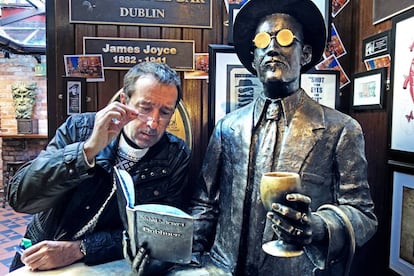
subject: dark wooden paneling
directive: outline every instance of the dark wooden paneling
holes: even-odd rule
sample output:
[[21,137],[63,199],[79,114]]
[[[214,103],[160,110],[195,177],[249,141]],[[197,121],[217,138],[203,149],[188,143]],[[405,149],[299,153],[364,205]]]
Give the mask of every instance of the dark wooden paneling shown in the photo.
[[[373,238],[363,248],[359,250],[355,258],[353,270],[353,275],[394,275],[388,268],[389,253],[392,185],[389,180],[389,172],[386,164],[387,158],[387,142],[388,122],[387,118],[388,106],[383,110],[356,112],[351,112],[351,116],[355,117],[360,123],[363,129],[366,142],[366,154],[369,166],[368,171],[368,177],[371,189],[371,193],[375,204],[375,214],[377,215],[379,224],[377,232]],[[353,29],[349,36],[354,36],[354,41],[353,50],[351,54],[353,61],[353,73],[363,72],[367,70],[362,60],[362,40],[366,38],[391,28],[391,21],[389,20],[376,25],[372,25],[372,20],[373,0],[365,1],[352,1],[353,16],[356,18]]]

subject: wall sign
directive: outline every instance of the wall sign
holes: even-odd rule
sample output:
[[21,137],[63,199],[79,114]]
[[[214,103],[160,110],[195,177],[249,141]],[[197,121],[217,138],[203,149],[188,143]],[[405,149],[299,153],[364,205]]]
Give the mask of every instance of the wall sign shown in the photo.
[[178,71],[190,71],[194,70],[194,50],[195,48],[193,40],[175,40],[153,39],[111,38],[105,37],[83,37],[83,50],[84,54],[101,54],[103,57],[103,65],[104,69],[123,69],[127,70],[136,64],[147,61],[152,61],[166,63],[172,68]]
[[178,27],[212,28],[212,0],[142,0],[138,1],[122,0],[118,1],[108,0],[69,0],[69,19],[71,23],[107,24],[130,25],[158,26],[162,25]]

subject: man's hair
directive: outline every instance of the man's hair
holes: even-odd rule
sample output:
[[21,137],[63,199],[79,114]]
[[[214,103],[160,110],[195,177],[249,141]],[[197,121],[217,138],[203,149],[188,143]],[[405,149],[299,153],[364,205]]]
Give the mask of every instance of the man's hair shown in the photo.
[[137,80],[141,77],[146,75],[150,75],[154,77],[159,83],[167,85],[175,85],[178,93],[176,105],[182,97],[181,83],[180,79],[176,72],[167,65],[163,63],[149,62],[143,62],[136,65],[129,70],[124,77],[124,84],[123,91],[129,100],[135,91],[135,84]]

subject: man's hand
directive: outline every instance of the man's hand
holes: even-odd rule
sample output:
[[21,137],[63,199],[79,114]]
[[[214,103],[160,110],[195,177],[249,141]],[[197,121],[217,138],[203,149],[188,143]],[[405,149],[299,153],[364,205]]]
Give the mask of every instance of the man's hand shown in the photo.
[[297,244],[302,246],[310,244],[314,240],[318,241],[324,239],[324,224],[321,218],[311,213],[310,207],[311,198],[302,194],[294,193],[285,195],[287,201],[286,205],[279,203],[272,203],[272,211],[267,213],[267,217],[272,220],[272,227],[278,237],[288,243]]
[[131,120],[136,119],[138,114],[137,111],[130,107],[119,102],[113,102],[101,110],[97,112],[95,118],[95,122],[92,134],[87,140],[84,145],[84,150],[87,157],[89,163],[91,163],[97,154],[111,142],[113,138],[117,136],[125,125],[131,121]]
[[[150,254],[149,250],[146,249],[146,245],[145,244],[141,246],[138,250],[130,250],[133,249],[131,248],[136,246],[135,241],[132,241],[132,245],[128,234],[127,231],[123,231],[123,254],[125,259],[129,262],[134,273],[134,275],[140,276],[145,275],[146,269],[149,263],[150,259]],[[132,251],[137,251],[136,256],[133,256]]]
[[32,246],[25,250],[21,257],[21,261],[33,271],[38,270],[48,270],[66,266],[71,264],[83,258],[84,256],[80,250],[80,241],[50,241],[46,240],[36,244]]

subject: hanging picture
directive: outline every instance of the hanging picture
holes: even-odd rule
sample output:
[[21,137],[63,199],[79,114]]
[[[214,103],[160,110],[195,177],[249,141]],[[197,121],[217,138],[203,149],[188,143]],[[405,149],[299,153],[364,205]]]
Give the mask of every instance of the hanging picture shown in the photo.
[[392,210],[391,225],[390,258],[389,262],[390,268],[400,275],[414,275],[414,201],[414,168],[397,162],[392,162],[392,183],[393,187],[392,198]]
[[414,144],[413,140],[414,136],[414,35],[413,31],[414,21],[414,9],[393,18],[392,25],[393,56],[391,69],[392,96],[390,118],[390,127],[391,131],[389,139],[391,154],[396,156],[392,158],[402,158],[412,162],[414,157]]

